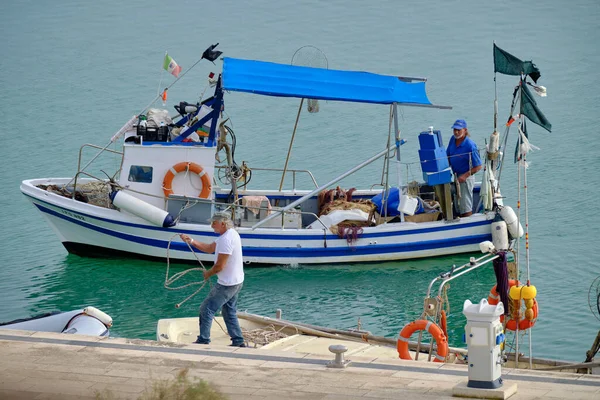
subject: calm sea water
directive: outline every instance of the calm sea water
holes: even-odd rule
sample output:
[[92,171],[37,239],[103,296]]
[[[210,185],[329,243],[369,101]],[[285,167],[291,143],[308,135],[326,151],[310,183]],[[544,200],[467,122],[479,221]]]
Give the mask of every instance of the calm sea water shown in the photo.
[[[428,94],[433,103],[454,106],[453,111],[403,108],[401,130],[409,142],[402,148],[406,161],[416,160],[416,134],[432,125],[449,137],[451,123],[459,117],[467,119],[472,136],[481,144],[491,134],[494,91],[492,41],[522,59],[533,59],[543,73],[540,83],[548,87],[549,96],[537,102],[553,124],[553,134],[531,125],[530,140],[542,150],[532,153],[528,172],[531,246],[531,279],[538,289],[540,316],[533,332],[534,355],[581,361],[600,327],[588,306],[588,288],[600,271],[598,244],[600,220],[595,201],[600,185],[597,122],[600,53],[598,49],[600,4],[594,0],[567,2],[556,0],[533,4],[520,2],[434,1],[405,4],[395,1],[302,1],[287,4],[270,0],[218,3],[139,1],[60,2],[7,0],[0,5],[1,49],[0,68],[0,108],[3,121],[2,147],[0,236],[4,248],[0,256],[0,319],[5,321],[56,309],[67,310],[94,304],[114,317],[114,336],[154,339],[158,318],[194,316],[203,294],[176,310],[173,306],[188,294],[163,289],[166,264],[127,260],[94,260],[68,255],[41,216],[18,190],[22,179],[50,176],[70,176],[76,171],[77,153],[83,143],[105,144],[117,129],[174,79],[160,72],[165,50],[186,70],[196,61],[207,46],[218,42],[227,56],[287,63],[299,47],[312,44],[324,52],[331,68],[366,70],[386,74],[428,77]],[[239,307],[250,312],[272,315],[276,308],[283,309],[285,318],[340,328],[355,326],[358,319],[375,334],[394,337],[404,324],[418,317],[429,281],[453,264],[463,264],[468,255],[416,261],[318,267],[301,266],[249,269]],[[327,102],[321,105],[321,112],[301,119],[290,167],[304,168],[307,161],[319,181],[323,183],[384,148],[387,132],[387,107]],[[237,161],[246,160],[250,166],[282,167],[298,104],[297,99],[272,99],[235,93],[226,96],[226,106],[238,138]],[[491,269],[483,269],[451,284],[450,342],[460,346],[463,300],[484,298],[495,280]],[[169,92],[169,102],[196,101],[209,73],[219,68],[203,61]],[[506,118],[515,77],[498,76],[498,92],[502,119]],[[503,191],[509,204],[515,206],[516,185],[508,185],[508,175],[517,173],[513,166],[505,171]],[[358,183],[367,187],[380,172],[374,168],[359,172]],[[119,160],[103,157],[95,170],[113,171]]]

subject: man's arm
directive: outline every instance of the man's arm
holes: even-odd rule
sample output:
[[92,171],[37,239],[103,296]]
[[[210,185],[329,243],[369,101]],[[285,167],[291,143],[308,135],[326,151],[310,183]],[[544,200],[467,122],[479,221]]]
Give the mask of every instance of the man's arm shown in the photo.
[[212,276],[222,271],[225,266],[230,255],[228,254],[219,253],[217,257],[217,259],[212,268],[211,268],[203,273],[204,275],[204,279],[206,280],[210,278]]
[[469,176],[473,175],[482,169],[482,165],[480,165],[472,168],[468,171],[458,177],[459,182],[465,182]]
[[216,247],[216,243],[214,242],[210,243],[210,244],[197,241],[196,241],[189,236],[185,234],[181,234],[180,236],[183,241],[189,244],[193,247],[203,252],[211,254],[215,252]]

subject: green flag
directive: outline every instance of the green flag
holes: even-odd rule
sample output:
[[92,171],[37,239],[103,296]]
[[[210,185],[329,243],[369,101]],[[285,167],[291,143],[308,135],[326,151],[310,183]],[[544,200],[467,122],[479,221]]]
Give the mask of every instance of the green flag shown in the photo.
[[503,50],[494,44],[494,72],[510,75],[520,75],[522,74],[529,75],[533,81],[537,83],[537,80],[540,78],[541,74],[539,70],[532,61],[523,61]]
[[521,96],[520,113],[524,115],[532,122],[542,127],[551,133],[551,124],[540,110],[532,94],[527,87],[526,83],[523,80],[521,83]]

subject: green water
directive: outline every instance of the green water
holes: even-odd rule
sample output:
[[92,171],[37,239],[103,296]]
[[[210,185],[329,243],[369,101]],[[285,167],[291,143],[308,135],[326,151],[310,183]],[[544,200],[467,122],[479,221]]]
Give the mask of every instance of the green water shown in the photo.
[[[22,179],[71,176],[76,170],[77,152],[83,143],[105,144],[113,133],[150,101],[158,89],[174,81],[160,70],[165,49],[186,71],[208,45],[218,42],[227,56],[288,63],[297,49],[310,43],[324,51],[332,68],[367,70],[384,74],[428,77],[428,94],[433,103],[454,106],[453,111],[403,108],[400,128],[408,143],[402,147],[405,162],[417,160],[417,134],[432,125],[448,138],[453,120],[466,118],[472,136],[479,145],[491,134],[494,89],[492,42],[523,59],[533,59],[542,72],[541,84],[548,86],[548,97],[537,102],[554,126],[551,135],[530,124],[530,141],[542,149],[529,155],[528,184],[532,282],[537,286],[540,315],[533,331],[533,355],[582,361],[600,326],[588,307],[588,289],[600,272],[598,245],[600,219],[596,202],[600,185],[597,122],[600,53],[598,49],[600,6],[596,0],[567,3],[555,0],[533,5],[513,0],[492,3],[475,1],[451,2],[439,0],[409,4],[381,0],[376,7],[363,1],[298,2],[286,5],[270,0],[259,0],[246,4],[167,3],[158,1],[48,2],[38,0],[8,1],[1,5],[0,109],[3,120],[0,179],[2,185],[0,231],[3,247],[0,259],[0,322],[56,309],[67,310],[94,304],[115,319],[114,336],[152,339],[158,318],[195,316],[204,292],[177,310],[174,306],[190,293],[164,290],[166,264],[127,260],[85,259],[68,255],[40,214],[17,189]],[[271,315],[280,307],[287,319],[338,328],[355,327],[359,317],[363,327],[378,335],[395,337],[402,326],[418,317],[429,282],[440,273],[469,259],[465,256],[376,264],[310,267],[304,266],[249,269],[239,308],[254,313]],[[325,182],[383,149],[387,135],[387,107],[323,102],[320,113],[302,117],[289,168],[310,168],[320,182]],[[298,104],[295,99],[270,99],[244,94],[227,94],[225,112],[230,116],[238,138],[237,161],[247,160],[250,166],[282,167]],[[451,344],[460,345],[463,324],[462,303],[467,298],[474,302],[486,296],[495,279],[490,266],[451,283],[449,325]],[[169,107],[182,100],[195,101],[204,87],[208,73],[219,69],[204,61],[169,91]],[[502,121],[506,118],[515,77],[498,76],[498,93]],[[516,168],[508,164],[502,180],[507,203],[516,207]],[[358,172],[357,179],[342,186],[370,186],[381,174],[375,167]],[[117,158],[103,158],[92,172],[115,171]],[[267,186],[272,187],[280,181],[275,176]]]

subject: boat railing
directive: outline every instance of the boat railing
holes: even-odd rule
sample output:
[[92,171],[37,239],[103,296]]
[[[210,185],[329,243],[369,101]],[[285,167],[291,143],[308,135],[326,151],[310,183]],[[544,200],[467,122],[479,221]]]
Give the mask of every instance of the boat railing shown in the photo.
[[[102,151],[105,151],[123,156],[123,152],[91,144],[85,144],[80,147],[78,158],[77,172],[72,180],[74,186],[73,193],[73,198],[74,200],[77,186],[77,181],[80,175],[86,175],[100,181],[104,181],[104,178],[99,178],[86,172],[81,169],[82,156],[84,148],[88,147],[98,149]],[[71,182],[70,182],[64,186],[68,186]]]
[[[444,289],[448,283],[474,270],[491,262],[499,257],[497,254],[487,253],[478,258],[471,257],[469,262],[457,267],[454,264],[450,270],[440,274],[431,281],[428,287],[427,294],[424,300],[424,308],[420,318],[432,320],[435,324],[439,324],[441,320],[441,313],[443,308],[444,296],[443,297]],[[418,359],[419,352],[422,340],[422,331],[420,331],[417,342],[417,347],[415,359]],[[431,360],[433,348],[433,337],[429,346],[429,361]],[[432,291],[436,283],[438,283],[437,295],[432,298]]]
[[[297,178],[297,174],[304,174],[308,176],[316,188],[318,184],[314,176],[311,171],[304,169],[286,169],[285,172],[286,176],[291,173],[292,177],[292,190],[295,191],[296,189]],[[249,168],[252,172],[257,171],[263,171],[283,173],[285,171],[280,168],[267,168],[253,167]],[[215,169],[227,169],[227,166],[216,166]]]
[[[214,202],[215,206],[227,206],[219,211],[224,212],[232,211],[236,217],[235,220],[239,221],[242,219],[237,217],[239,214],[249,209],[258,210],[259,213],[265,211],[268,217],[272,213],[281,213],[281,229],[286,229],[285,224],[285,215],[289,214],[308,215],[313,217],[322,225],[324,230],[328,229],[318,215],[313,212],[307,211],[303,211],[296,209],[281,210],[279,207],[265,207],[259,206],[259,207],[240,204],[241,198],[236,202],[227,204]],[[255,222],[261,221],[259,219]]]

